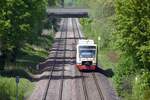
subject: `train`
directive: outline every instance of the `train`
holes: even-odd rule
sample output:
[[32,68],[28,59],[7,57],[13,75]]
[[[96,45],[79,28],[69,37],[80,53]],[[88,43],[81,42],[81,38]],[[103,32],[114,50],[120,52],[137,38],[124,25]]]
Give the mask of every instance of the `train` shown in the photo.
[[97,44],[94,43],[94,40],[88,39],[80,39],[77,44],[76,47],[76,64],[77,68],[81,71],[86,70],[96,70],[97,68]]

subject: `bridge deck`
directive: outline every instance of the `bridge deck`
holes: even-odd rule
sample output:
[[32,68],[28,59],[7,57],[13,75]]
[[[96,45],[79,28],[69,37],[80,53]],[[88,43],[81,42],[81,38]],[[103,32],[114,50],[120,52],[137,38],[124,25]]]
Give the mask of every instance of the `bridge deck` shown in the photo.
[[48,16],[51,17],[61,17],[65,18],[72,17],[79,17],[77,18],[84,17],[88,17],[89,10],[88,9],[80,8],[48,8],[47,11]]

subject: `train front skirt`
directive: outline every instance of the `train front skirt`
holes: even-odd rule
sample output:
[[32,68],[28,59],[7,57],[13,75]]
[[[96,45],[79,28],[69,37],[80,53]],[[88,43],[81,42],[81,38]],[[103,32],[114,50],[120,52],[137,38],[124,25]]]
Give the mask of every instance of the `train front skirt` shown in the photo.
[[83,65],[76,65],[79,70],[96,70],[96,66],[94,65],[89,66]]

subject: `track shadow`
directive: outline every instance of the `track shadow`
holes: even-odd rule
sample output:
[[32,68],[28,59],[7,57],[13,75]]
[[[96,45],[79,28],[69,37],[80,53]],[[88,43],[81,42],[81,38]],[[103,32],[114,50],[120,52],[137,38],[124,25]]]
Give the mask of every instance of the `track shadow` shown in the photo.
[[80,79],[86,76],[72,76],[66,75],[62,77],[61,75],[55,76],[54,75],[50,78],[50,76],[49,75],[45,75],[39,78],[33,78],[32,81],[35,81],[33,82],[45,79],[49,79],[49,78],[52,80],[58,80],[65,79],[63,80],[72,79]]
[[32,78],[25,70],[21,69],[11,69],[13,70],[8,70],[0,71],[0,76],[7,77],[13,77],[20,76],[20,78],[25,78],[30,80],[31,82]]
[[52,49],[49,51],[76,51],[76,49],[59,49],[55,48],[57,49]]
[[[50,57],[46,60],[55,60],[53,59],[59,60],[57,59],[62,60],[67,60],[68,59],[69,60],[77,58],[75,57]],[[67,65],[67,62],[66,63]]]
[[94,71],[88,70],[84,70],[80,72],[89,73],[94,73],[92,72],[100,73],[106,76],[107,77],[113,77],[114,75],[114,73],[112,69],[107,69],[105,70],[101,68],[97,67],[98,68]]
[[107,77],[113,77],[114,75],[114,73],[112,69],[108,69],[104,70],[104,69],[98,67],[96,70],[96,72],[100,73],[106,76]]
[[[25,78],[31,81],[32,82],[33,82],[45,79],[49,79],[50,78],[49,75],[45,75],[37,77],[34,77],[32,76],[24,70],[20,69],[12,69],[14,70],[10,70],[0,71],[0,76],[7,77],[12,77],[16,78],[14,77],[19,76],[21,78]],[[65,79],[80,79],[84,76],[72,76],[66,75],[62,77],[62,75],[55,75],[57,76],[53,75],[51,78],[51,80],[61,80],[62,78]],[[62,71],[62,69],[58,69],[56,67],[53,71],[53,72],[58,71]],[[53,69],[48,69],[51,70]]]
[[63,62],[65,61],[61,60],[59,61],[50,61],[44,62],[38,65],[39,66],[39,70],[42,70],[50,66],[55,66],[53,65],[57,66],[61,66],[61,68],[63,64],[71,64],[71,65],[75,62],[70,60]]
[[[20,78],[24,78],[28,79],[33,82],[38,81],[44,79],[49,79],[49,75],[45,75],[38,77],[34,77],[32,76],[24,70],[20,69],[12,69],[14,70],[10,70],[0,71],[0,76],[7,77],[13,77],[20,76]],[[99,73],[100,73],[106,76],[107,77],[112,77],[114,74],[112,70],[113,69],[110,69],[104,70],[100,68],[96,68],[98,69],[94,72]],[[65,75],[63,78],[65,79],[80,79],[84,77],[82,76],[73,76]],[[59,75],[57,76],[53,76],[52,75],[51,80],[58,80],[62,79],[62,77],[63,76]],[[58,67],[54,67],[56,68],[52,70],[55,72],[56,70],[56,72],[61,71],[63,70],[60,68],[62,66],[56,66]],[[87,73],[91,73],[94,71],[81,71]],[[53,68],[49,68],[48,70],[47,68],[47,71],[51,71],[52,69]]]

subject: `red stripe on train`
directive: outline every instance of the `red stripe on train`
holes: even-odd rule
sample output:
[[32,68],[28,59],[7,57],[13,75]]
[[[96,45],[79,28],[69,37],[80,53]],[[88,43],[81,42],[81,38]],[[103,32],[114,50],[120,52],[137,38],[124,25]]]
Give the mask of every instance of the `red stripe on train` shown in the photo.
[[96,70],[96,66],[94,65],[90,66],[80,65],[76,65],[79,70]]

